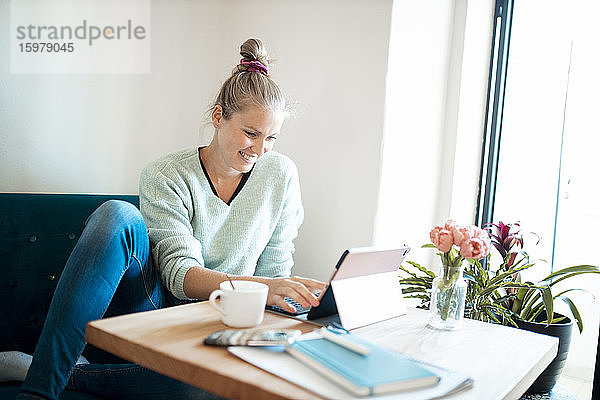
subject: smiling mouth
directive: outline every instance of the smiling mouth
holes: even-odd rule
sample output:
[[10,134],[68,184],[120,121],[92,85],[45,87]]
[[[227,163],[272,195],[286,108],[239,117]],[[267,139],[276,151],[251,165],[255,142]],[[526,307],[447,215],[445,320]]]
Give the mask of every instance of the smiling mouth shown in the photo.
[[242,151],[237,152],[239,153],[242,158],[248,162],[254,162],[258,158],[257,155],[250,155]]

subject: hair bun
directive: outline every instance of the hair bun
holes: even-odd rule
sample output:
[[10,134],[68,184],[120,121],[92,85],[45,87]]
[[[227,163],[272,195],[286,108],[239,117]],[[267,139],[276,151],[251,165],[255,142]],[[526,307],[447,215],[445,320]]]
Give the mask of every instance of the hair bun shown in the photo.
[[251,39],[253,38],[247,40],[241,45],[240,49],[240,53],[242,57],[248,61],[258,61],[262,63],[265,67],[268,67],[269,61],[267,52],[261,40],[259,39]]
[[231,75],[223,84],[212,107],[221,106],[224,119],[229,119],[235,113],[241,111],[250,104],[262,107],[266,110],[280,111],[287,112],[286,100],[281,90],[268,73],[268,68],[272,61],[268,56],[267,52],[261,40],[252,38],[245,41],[240,47],[241,60],[234,68]]
[[[268,56],[268,54],[261,40],[259,39],[250,38],[243,43],[240,47],[240,54],[243,58],[242,61],[252,62],[253,61],[257,61],[268,70],[271,61]],[[249,69],[248,65],[245,65],[241,63],[234,68],[233,73],[246,71]]]

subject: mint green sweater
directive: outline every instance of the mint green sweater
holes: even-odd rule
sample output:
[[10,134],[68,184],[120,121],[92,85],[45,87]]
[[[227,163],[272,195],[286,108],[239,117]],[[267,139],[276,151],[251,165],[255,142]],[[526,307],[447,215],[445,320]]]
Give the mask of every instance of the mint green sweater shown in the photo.
[[163,284],[179,299],[188,299],[183,290],[184,277],[190,268],[203,267],[229,274],[272,277],[289,276],[293,265],[292,255],[294,251],[293,240],[303,219],[303,214],[297,170],[293,162],[284,155],[272,151],[262,156],[256,163],[248,180],[229,206],[214,194],[200,164],[198,148],[190,148],[167,155],[151,163],[142,170],[140,181],[140,208],[148,229],[153,262],[160,272]]

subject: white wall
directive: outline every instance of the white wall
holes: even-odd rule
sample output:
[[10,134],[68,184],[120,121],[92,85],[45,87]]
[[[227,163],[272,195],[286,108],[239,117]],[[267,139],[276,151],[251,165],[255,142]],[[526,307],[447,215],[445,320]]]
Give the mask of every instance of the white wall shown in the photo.
[[[223,70],[215,60],[221,59],[220,48],[210,42],[217,33],[215,24],[197,23],[221,10],[217,2],[199,2],[192,8],[184,6],[190,3],[180,2],[179,7],[157,2],[153,4],[152,39],[152,74],[137,75],[95,74],[10,74],[8,56],[0,61],[0,80],[2,84],[0,103],[1,170],[0,191],[20,191],[106,193],[137,193],[137,182],[141,168],[148,162],[165,152],[198,143],[198,129],[203,123],[202,111],[208,104]],[[0,10],[2,37],[0,43],[2,54],[8,54],[9,2],[4,0]]]
[[453,174],[450,187],[451,193],[451,199],[448,214],[457,220],[469,222],[475,222],[480,174],[480,163],[483,140],[482,133],[484,129],[487,98],[490,59],[493,31],[494,8],[495,0],[479,0],[471,1],[463,0],[466,6],[462,36],[463,43],[456,43],[462,48],[461,62],[455,72],[455,80],[460,82],[458,94],[455,133],[455,143],[453,155]]
[[[13,192],[137,193],[138,174],[145,164],[164,153],[205,142],[211,135],[206,126],[204,112],[222,82],[239,59],[239,45],[251,36],[262,38],[278,60],[273,75],[290,97],[298,102],[298,116],[285,124],[276,149],[293,158],[299,167],[306,217],[297,242],[296,273],[325,279],[343,248],[371,244],[379,181],[388,47],[392,0],[369,2],[358,0],[316,1],[182,1],[152,1],[152,73],[145,75],[48,75],[10,75],[8,57],[0,58],[0,191]],[[0,4],[0,53],[9,54],[9,1],[3,0]]]
[[449,218],[454,218],[461,223],[473,223],[477,192],[489,63],[493,0],[478,1],[456,0],[405,0],[394,2],[390,47],[381,184],[374,241],[377,245],[390,246],[405,242],[414,249],[411,258],[421,262],[431,262],[432,251],[419,249],[421,245],[429,241],[429,229]]
[[431,0],[427,1],[415,0],[394,2],[389,63],[384,146],[382,150],[383,155],[382,178],[375,242],[388,247],[406,241],[414,250],[428,239],[427,233],[431,226],[438,193],[438,176],[441,164],[441,143],[443,136],[444,97],[446,90],[446,75],[449,52],[449,39],[451,35],[453,8],[452,1]]

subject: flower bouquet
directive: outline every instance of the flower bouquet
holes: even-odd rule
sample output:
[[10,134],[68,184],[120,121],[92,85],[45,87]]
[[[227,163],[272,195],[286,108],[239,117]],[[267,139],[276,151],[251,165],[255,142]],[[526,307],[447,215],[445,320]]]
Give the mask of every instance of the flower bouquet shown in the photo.
[[467,285],[463,277],[464,259],[479,259],[485,257],[489,252],[491,241],[486,232],[479,228],[471,225],[459,225],[449,219],[444,226],[435,226],[430,233],[432,244],[424,247],[434,247],[441,251],[437,254],[441,257],[441,268],[437,278],[433,279],[432,284],[430,306],[430,325],[437,328],[452,330],[460,327],[464,313]]

